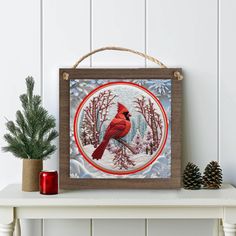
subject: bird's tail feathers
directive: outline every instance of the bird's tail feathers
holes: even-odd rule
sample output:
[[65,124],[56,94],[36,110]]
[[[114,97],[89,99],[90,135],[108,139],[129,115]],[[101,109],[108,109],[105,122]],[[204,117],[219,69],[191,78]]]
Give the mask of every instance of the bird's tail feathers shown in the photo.
[[108,144],[109,140],[103,140],[101,143],[95,150],[92,154],[93,159],[99,160],[100,159],[101,159],[104,152]]

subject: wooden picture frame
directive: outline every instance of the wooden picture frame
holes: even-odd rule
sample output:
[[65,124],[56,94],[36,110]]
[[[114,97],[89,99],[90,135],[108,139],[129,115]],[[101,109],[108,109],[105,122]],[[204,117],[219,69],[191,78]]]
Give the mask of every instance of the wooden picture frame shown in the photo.
[[[177,79],[173,74],[177,71],[181,73],[181,69],[177,68],[163,69],[152,68],[148,69],[60,69],[59,73],[60,75],[60,158],[59,162],[60,170],[60,189],[112,189],[116,188],[125,189],[162,189],[181,188],[181,168],[182,146],[182,127],[181,123],[182,119],[182,81]],[[170,176],[166,178],[71,178],[70,173],[70,93],[70,82],[73,80],[106,80],[125,81],[126,79],[145,80],[171,80],[171,97],[170,101],[171,105],[171,139],[170,143],[171,147],[171,159]]]

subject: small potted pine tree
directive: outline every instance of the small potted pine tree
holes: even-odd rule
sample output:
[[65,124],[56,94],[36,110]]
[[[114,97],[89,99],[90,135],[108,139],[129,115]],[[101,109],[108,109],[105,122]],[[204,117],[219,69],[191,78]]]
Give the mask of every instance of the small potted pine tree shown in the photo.
[[47,110],[42,107],[41,96],[33,94],[34,86],[34,80],[31,76],[26,78],[27,93],[20,96],[20,100],[22,105],[23,111],[18,110],[16,113],[16,122],[10,121],[6,122],[6,126],[8,133],[4,134],[4,138],[8,145],[2,148],[4,152],[10,152],[16,157],[23,159],[22,186],[22,190],[30,192],[39,190],[39,173],[42,169],[43,165],[43,160],[47,159],[56,150],[56,146],[51,143],[58,136],[58,132],[55,129],[55,118],[48,114]]

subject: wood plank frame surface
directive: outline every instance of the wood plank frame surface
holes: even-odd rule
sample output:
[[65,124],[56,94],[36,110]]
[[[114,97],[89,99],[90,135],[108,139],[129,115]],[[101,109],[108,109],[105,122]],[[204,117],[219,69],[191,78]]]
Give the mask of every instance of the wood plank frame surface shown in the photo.
[[[59,147],[60,185],[60,189],[113,189],[117,188],[122,189],[162,189],[181,188],[181,169],[182,147],[182,81],[173,76],[175,71],[182,73],[182,69],[176,68],[165,69],[153,68],[147,69],[60,69],[59,73],[60,75],[60,84],[59,82],[60,90],[59,98],[60,106],[60,136]],[[70,172],[69,152],[70,146],[70,126],[70,100],[69,81],[71,79],[172,79],[171,114],[171,174],[171,178],[143,179],[80,179],[70,178],[69,172]],[[69,74],[69,80],[65,80],[63,78],[63,73],[65,72]]]

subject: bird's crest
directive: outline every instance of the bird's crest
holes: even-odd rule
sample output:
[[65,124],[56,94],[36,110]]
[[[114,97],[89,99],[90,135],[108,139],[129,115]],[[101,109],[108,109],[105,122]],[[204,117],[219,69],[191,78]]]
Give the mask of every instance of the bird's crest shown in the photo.
[[118,113],[128,112],[128,109],[122,104],[118,102]]

